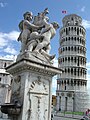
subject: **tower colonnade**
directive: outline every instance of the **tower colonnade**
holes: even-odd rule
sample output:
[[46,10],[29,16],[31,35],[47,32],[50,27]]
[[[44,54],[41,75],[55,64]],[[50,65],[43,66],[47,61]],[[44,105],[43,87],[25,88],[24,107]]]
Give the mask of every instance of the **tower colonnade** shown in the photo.
[[[58,74],[57,84],[57,88],[56,92],[57,96],[57,109],[61,108],[61,110],[72,111],[84,111],[87,107],[89,105],[84,102],[88,101],[89,95],[88,97],[86,90],[87,92],[87,78],[86,73],[87,75],[86,63],[87,59],[86,58],[86,31],[84,27],[82,25],[82,18],[79,16],[75,14],[71,14],[64,17],[62,21],[63,22],[63,26],[60,30],[60,38],[59,42],[60,46],[58,50],[59,54],[58,61],[58,67],[62,69],[63,69],[63,73],[59,75]],[[83,99],[81,99],[83,94],[85,94],[84,95]],[[85,103],[85,104],[83,107],[83,103]],[[79,103],[80,101],[81,103],[81,104]]]

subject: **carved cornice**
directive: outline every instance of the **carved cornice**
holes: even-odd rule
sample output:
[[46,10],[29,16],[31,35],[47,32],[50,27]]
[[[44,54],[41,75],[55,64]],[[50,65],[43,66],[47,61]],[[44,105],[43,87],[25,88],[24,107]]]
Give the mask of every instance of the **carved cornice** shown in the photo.
[[29,70],[33,72],[38,72],[39,73],[48,75],[53,76],[57,74],[59,74],[63,71],[61,69],[45,64],[44,64],[37,62],[27,59],[23,58],[25,59],[20,59],[22,60],[18,61],[11,65],[6,68],[7,72],[8,72],[13,75],[14,74],[20,72]]

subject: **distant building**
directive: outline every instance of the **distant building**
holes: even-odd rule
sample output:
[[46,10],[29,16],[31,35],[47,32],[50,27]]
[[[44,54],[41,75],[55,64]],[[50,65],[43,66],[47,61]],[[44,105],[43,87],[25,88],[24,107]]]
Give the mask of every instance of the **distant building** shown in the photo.
[[55,106],[56,106],[56,96],[54,95],[52,95],[52,105]]
[[[13,60],[3,59],[5,58],[0,58],[0,104],[2,104],[10,102],[11,87],[10,84],[11,86],[11,75],[10,74],[6,72],[5,67],[6,67],[13,63]],[[4,114],[0,112],[0,120],[2,118],[3,119],[7,118],[7,115]]]
[[84,111],[88,108],[90,108],[90,101],[89,96],[87,92],[87,80],[86,76],[87,72],[86,65],[86,36],[85,38],[86,31],[84,27],[82,25],[82,18],[79,16],[75,14],[71,14],[64,17],[62,21],[63,22],[63,26],[60,30],[60,39],[59,43],[60,43],[59,53],[58,64],[59,68],[63,69],[65,71],[60,75],[58,76],[57,83],[57,88],[56,92],[57,96],[57,109],[61,108],[61,110],[66,111]]

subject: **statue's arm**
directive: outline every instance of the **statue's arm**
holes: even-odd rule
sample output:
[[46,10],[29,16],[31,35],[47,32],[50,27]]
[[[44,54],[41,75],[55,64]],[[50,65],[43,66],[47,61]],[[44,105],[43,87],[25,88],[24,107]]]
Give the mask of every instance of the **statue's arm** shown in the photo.
[[50,27],[44,29],[41,34],[43,34],[47,32],[51,29],[51,25]]
[[42,28],[33,24],[28,21],[24,21],[24,25],[31,29],[31,28],[34,29],[39,29]]

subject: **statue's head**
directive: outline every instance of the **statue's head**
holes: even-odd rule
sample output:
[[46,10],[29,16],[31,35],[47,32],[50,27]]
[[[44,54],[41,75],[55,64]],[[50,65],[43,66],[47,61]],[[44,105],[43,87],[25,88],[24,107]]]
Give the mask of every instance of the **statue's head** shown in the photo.
[[27,21],[32,21],[33,17],[33,16],[32,12],[25,12],[23,15],[24,19],[29,20]]
[[48,23],[49,21],[49,17],[45,16],[44,18],[45,18]]
[[59,28],[59,24],[57,22],[53,22],[51,23],[55,29],[58,29]]
[[48,8],[44,8],[46,9],[44,10],[45,14],[49,14]]

